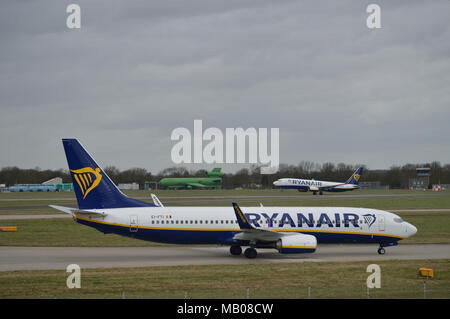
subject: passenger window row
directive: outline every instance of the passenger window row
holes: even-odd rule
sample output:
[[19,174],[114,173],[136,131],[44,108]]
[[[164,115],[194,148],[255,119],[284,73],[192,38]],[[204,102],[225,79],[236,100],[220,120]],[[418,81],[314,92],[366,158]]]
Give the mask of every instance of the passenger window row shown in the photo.
[[[264,220],[253,221],[253,224],[259,223],[257,224],[263,224],[268,225],[269,223],[268,219]],[[336,220],[332,220],[331,223],[334,225],[337,223],[335,222],[343,224],[341,223],[345,222],[341,220],[334,221]],[[367,221],[359,219],[361,220],[357,221],[360,223],[358,224],[367,224]],[[279,225],[279,221],[275,220],[273,220],[272,223],[272,225]],[[312,220],[311,223],[314,224],[318,223],[318,221],[314,220]],[[290,224],[290,223],[291,222],[287,221],[282,222],[287,225]],[[347,221],[350,223],[353,221]],[[328,223],[322,223],[325,225]]]
[[152,220],[152,224],[237,224],[237,220]]
[[[237,220],[152,220],[152,224],[237,224]],[[266,220],[261,220],[257,223],[268,225],[270,221]],[[273,222],[272,220],[272,225],[279,225],[279,221],[275,220]],[[360,219],[359,222],[360,224],[367,223],[366,221]],[[285,221],[284,224],[288,225],[290,221]],[[332,219],[332,225],[336,224],[334,219],[333,221]],[[314,224],[318,221],[312,220],[312,223]],[[257,222],[253,221],[253,225]],[[338,222],[344,222],[338,220]],[[326,224],[325,222],[324,225]]]

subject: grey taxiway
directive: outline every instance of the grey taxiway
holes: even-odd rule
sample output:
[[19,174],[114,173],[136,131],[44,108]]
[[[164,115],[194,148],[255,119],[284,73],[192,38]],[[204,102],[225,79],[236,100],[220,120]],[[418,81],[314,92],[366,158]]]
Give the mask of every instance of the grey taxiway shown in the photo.
[[275,250],[259,249],[257,259],[250,260],[242,256],[231,256],[228,247],[214,246],[166,246],[144,247],[0,247],[0,271],[47,269],[65,269],[70,264],[76,264],[82,268],[104,268],[193,265],[231,264],[308,262],[357,261],[377,261],[401,259],[450,259],[450,244],[407,244],[386,248],[386,255],[377,255],[377,245],[355,244],[320,244],[315,253],[309,254],[285,255],[280,254]]

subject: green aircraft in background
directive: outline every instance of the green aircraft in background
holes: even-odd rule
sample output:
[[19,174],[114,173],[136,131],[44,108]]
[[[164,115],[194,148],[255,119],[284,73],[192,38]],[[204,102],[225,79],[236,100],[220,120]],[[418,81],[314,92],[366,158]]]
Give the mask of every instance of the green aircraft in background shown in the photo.
[[207,177],[201,177],[179,178],[164,178],[160,180],[158,184],[159,188],[166,189],[186,189],[203,188],[207,188],[222,189],[222,176],[225,174],[221,172],[221,168],[215,168],[211,171],[206,173]]

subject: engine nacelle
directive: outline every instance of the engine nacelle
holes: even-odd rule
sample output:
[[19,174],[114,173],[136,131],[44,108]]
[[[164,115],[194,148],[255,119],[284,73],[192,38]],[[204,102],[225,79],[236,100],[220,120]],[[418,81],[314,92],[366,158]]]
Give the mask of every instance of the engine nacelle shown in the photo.
[[280,253],[313,253],[316,249],[317,245],[317,241],[315,236],[311,235],[301,234],[297,234],[295,235],[287,236],[280,238],[277,242],[276,247]]

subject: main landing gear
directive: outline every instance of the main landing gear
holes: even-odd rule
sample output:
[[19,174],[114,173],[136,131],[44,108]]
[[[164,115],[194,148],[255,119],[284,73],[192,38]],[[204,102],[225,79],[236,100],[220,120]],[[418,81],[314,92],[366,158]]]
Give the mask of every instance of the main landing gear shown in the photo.
[[235,245],[234,245],[230,247],[230,253],[233,255],[240,255],[242,253],[242,249],[241,246]]
[[[255,248],[249,247],[244,252],[244,256],[250,259],[253,259],[257,257],[257,252]],[[233,255],[239,255],[242,253],[242,249],[241,246],[235,245],[234,245],[230,247],[230,253]]]
[[384,248],[380,246],[377,252],[379,253],[377,254],[384,255],[385,253],[385,249]]
[[256,249],[252,248],[247,248],[244,252],[244,256],[250,259],[252,259],[256,258],[257,254],[257,253]]

